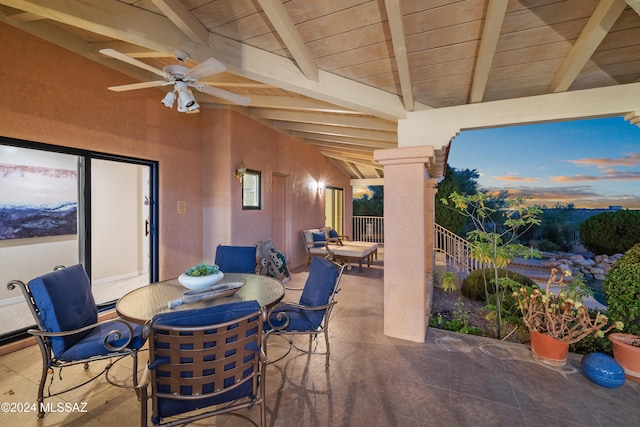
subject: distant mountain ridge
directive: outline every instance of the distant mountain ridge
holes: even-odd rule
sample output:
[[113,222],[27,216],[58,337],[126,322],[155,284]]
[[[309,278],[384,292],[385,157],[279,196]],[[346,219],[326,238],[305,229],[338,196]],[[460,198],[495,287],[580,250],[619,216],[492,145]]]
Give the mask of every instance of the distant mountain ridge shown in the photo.
[[65,202],[47,205],[31,206],[0,205],[0,240],[4,240],[61,235],[77,234],[77,202]]

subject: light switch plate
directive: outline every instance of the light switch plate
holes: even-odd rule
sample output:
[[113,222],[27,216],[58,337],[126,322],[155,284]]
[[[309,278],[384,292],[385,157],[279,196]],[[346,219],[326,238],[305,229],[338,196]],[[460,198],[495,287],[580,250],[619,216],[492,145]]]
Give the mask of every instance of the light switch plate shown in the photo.
[[186,201],[179,200],[178,202],[177,200],[177,213],[180,214],[186,214],[187,212],[187,208]]

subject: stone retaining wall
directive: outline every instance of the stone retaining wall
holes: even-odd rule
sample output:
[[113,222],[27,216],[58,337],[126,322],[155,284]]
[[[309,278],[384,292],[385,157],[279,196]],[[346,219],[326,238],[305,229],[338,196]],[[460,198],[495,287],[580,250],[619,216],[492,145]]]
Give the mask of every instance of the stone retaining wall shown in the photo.
[[[564,270],[570,270],[574,276],[581,272],[585,280],[595,279],[598,280],[604,280],[606,274],[617,261],[624,255],[622,254],[616,254],[612,256],[604,255],[597,255],[592,258],[577,254],[563,253],[557,253],[550,256],[545,263],[548,268],[555,267]],[[545,259],[549,254],[545,254]]]

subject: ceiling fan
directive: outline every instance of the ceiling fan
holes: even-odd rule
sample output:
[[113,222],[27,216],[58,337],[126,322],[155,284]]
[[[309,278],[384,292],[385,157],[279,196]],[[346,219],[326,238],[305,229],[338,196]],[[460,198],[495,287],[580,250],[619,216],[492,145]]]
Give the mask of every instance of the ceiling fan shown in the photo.
[[113,49],[101,49],[100,53],[144,69],[165,78],[161,80],[108,87],[113,91],[123,91],[173,85],[173,91],[167,93],[161,103],[171,109],[176,99],[178,103],[177,108],[179,112],[194,113],[199,112],[199,106],[190,88],[246,107],[250,102],[250,98],[232,93],[221,89],[209,86],[205,83],[200,83],[199,79],[226,71],[224,64],[213,58],[210,58],[192,68],[187,67],[182,64],[190,58],[189,54],[181,50],[174,51],[178,64],[166,66],[161,70]]

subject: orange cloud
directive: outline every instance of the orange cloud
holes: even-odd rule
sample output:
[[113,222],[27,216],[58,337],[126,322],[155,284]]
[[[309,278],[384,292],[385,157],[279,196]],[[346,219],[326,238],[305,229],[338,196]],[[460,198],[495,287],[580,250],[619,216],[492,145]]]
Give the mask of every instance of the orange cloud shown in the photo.
[[526,182],[541,182],[543,181],[539,178],[531,177],[516,177],[511,175],[508,175],[504,176],[495,176],[494,178],[501,181]]
[[626,209],[640,209],[640,196],[636,195],[624,195],[612,197],[607,196],[595,191],[592,187],[583,185],[583,186],[549,187],[519,187],[498,189],[494,188],[488,189],[489,193],[496,196],[500,190],[507,190],[509,197],[520,197],[525,198],[528,205],[532,205],[547,206],[551,207],[557,204],[567,205],[571,202],[577,208],[601,208],[614,205],[619,205]]
[[628,167],[640,165],[640,152],[635,153],[628,153],[625,157],[617,158],[586,158],[573,160],[569,160],[569,162],[579,165],[603,167],[620,166],[624,166]]
[[640,172],[630,172],[612,171],[608,171],[608,173],[601,175],[586,175],[584,174],[572,176],[556,176],[551,178],[550,181],[555,182],[573,182],[596,181],[614,180],[625,181],[629,181],[640,180]]

